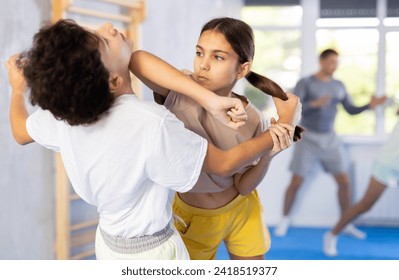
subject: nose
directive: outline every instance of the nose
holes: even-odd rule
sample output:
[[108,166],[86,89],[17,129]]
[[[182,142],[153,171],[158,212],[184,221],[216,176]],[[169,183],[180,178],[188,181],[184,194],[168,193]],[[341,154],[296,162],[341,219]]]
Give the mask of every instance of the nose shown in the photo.
[[200,61],[200,65],[199,65],[201,70],[208,71],[210,67],[209,66],[208,59],[204,58]]
[[98,31],[106,32],[107,33],[111,35],[111,36],[115,36],[117,32],[112,23],[108,22],[106,23],[105,23],[101,26],[98,28]]

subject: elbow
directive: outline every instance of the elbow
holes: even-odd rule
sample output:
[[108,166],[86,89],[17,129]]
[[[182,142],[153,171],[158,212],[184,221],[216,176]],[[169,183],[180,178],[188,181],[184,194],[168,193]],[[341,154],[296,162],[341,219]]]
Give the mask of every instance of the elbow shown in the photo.
[[144,55],[145,51],[139,50],[135,50],[131,55],[129,63],[129,68],[134,74],[137,70],[137,65],[139,65],[139,61],[142,57]]
[[131,55],[131,59],[137,58],[141,57],[139,56],[141,55],[146,51],[140,50],[137,50],[133,51]]
[[239,186],[240,187],[236,187],[236,189],[240,195],[245,196],[249,195],[252,191],[252,190],[247,188],[243,188]]
[[207,154],[205,161],[205,172],[211,173],[223,177],[228,177],[234,175],[237,168],[237,158],[230,152],[221,150],[210,144],[209,143]]
[[29,143],[31,142],[26,142],[26,141],[16,138],[15,139],[18,144],[23,146]]
[[25,139],[14,137],[16,141],[19,145],[26,145],[32,142],[30,141],[26,141]]
[[148,51],[141,50],[137,50],[131,53],[130,63],[131,65],[135,65],[136,64],[135,61],[138,61],[150,57],[150,53],[146,52]]
[[251,193],[253,189],[249,184],[249,182],[246,182],[248,181],[244,179],[243,174],[238,174],[234,176],[234,187],[235,189],[240,195],[245,196],[246,196]]
[[30,138],[26,137],[23,135],[16,134],[14,133],[13,135],[16,142],[20,145],[25,145],[30,143],[34,141]]

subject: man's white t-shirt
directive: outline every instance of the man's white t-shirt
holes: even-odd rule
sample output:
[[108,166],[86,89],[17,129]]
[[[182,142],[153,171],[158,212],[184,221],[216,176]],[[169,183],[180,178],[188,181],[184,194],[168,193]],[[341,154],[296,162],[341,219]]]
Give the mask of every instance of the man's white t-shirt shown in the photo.
[[170,222],[172,214],[171,199],[174,191],[185,192],[191,189],[196,182],[201,171],[207,148],[207,140],[184,128],[184,124],[165,108],[152,102],[141,101],[135,95],[127,94],[117,98],[109,111],[93,124],[85,126],[70,126],[66,122],[57,120],[49,111],[39,109],[27,119],[27,131],[34,140],[45,147],[61,153],[65,168],[72,185],[77,194],[87,202],[97,207],[100,217],[99,226],[107,233],[115,236],[130,237],[149,235],[161,230]]

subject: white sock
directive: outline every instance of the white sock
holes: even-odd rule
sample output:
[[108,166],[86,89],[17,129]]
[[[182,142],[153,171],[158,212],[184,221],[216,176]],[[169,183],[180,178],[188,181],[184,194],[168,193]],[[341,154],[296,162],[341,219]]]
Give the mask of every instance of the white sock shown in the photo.
[[343,233],[344,233],[358,239],[364,239],[366,238],[366,234],[358,229],[351,223],[350,223],[343,229]]
[[286,235],[288,229],[290,224],[290,220],[289,216],[283,216],[283,217],[277,226],[274,231],[274,235],[277,236],[281,236],[281,237]]
[[337,248],[337,241],[338,237],[331,232],[329,231],[330,232],[326,232],[323,237],[323,251],[326,256],[334,257],[338,255]]

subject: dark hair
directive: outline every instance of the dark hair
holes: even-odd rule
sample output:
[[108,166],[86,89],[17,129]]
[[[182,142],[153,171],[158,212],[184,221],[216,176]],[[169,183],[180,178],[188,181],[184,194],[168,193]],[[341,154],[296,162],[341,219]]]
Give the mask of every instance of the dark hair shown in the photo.
[[330,56],[333,55],[337,56],[339,55],[338,52],[333,49],[326,49],[320,53],[319,58],[320,59],[325,59]]
[[[206,31],[211,30],[217,31],[224,36],[238,56],[240,64],[253,60],[255,51],[253,30],[249,25],[242,21],[237,19],[226,17],[212,19],[203,26],[200,34]],[[286,94],[278,84],[266,77],[258,74],[252,71],[250,71],[246,78],[248,82],[266,94],[279,98],[286,101],[288,98]],[[303,128],[296,126],[294,140],[295,141],[299,140],[303,131]]]
[[31,90],[30,100],[33,105],[39,105],[42,109],[49,110],[57,119],[66,121],[71,125],[89,124],[98,120],[100,115],[108,110],[112,105],[113,97],[110,91],[108,82],[109,78],[109,72],[103,64],[99,50],[99,40],[97,36],[81,27],[71,20],[60,20],[54,24],[42,27],[39,32],[34,35],[32,48],[28,51],[28,61],[24,68],[24,75]]

